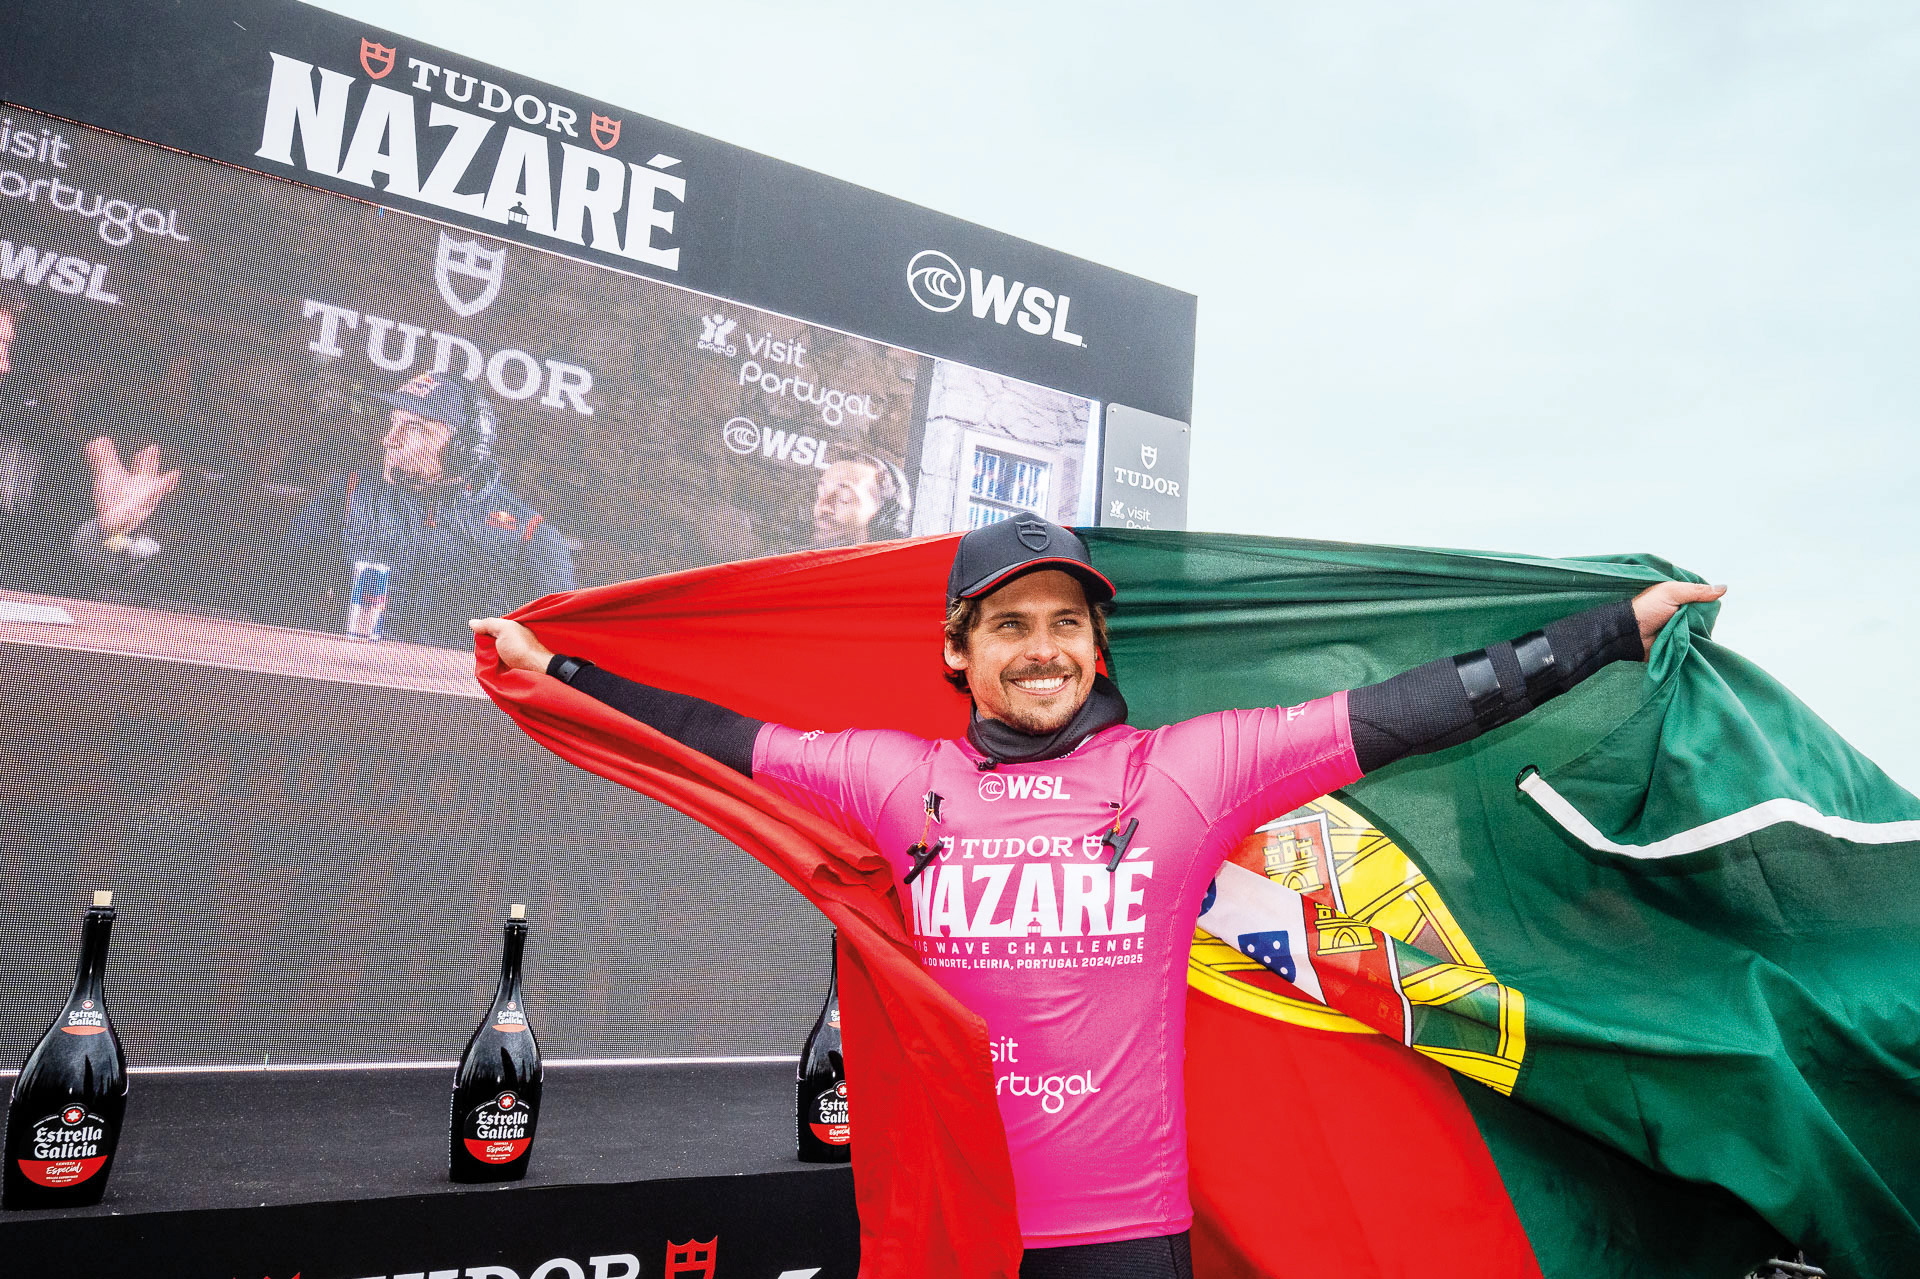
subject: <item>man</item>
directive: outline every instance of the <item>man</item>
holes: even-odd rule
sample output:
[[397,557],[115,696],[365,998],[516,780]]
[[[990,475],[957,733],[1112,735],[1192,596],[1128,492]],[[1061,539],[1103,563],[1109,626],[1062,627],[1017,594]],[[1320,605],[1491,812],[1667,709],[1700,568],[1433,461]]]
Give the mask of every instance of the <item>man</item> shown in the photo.
[[[136,452],[129,468],[111,439],[103,436],[77,448],[74,433],[50,425],[44,407],[31,392],[18,392],[15,349],[28,308],[24,295],[0,282],[0,580],[10,586],[56,593],[87,592],[112,579],[123,563],[132,570],[158,549],[158,543],[136,537],[143,523],[181,477],[178,469],[160,473],[158,449],[151,445]],[[83,456],[92,472],[91,484],[79,463]]]
[[355,562],[385,563],[391,570],[383,628],[386,637],[445,647],[463,647],[471,642],[465,620],[477,611],[498,611],[524,600],[574,588],[571,553],[557,532],[506,488],[493,457],[496,429],[490,402],[471,385],[446,373],[425,373],[378,397],[391,408],[381,475],[369,479],[351,471],[330,483],[293,522],[287,548],[307,584],[323,584],[329,611],[321,625],[334,628],[344,623]]
[[70,569],[63,542],[84,515],[81,478],[70,454],[59,446],[36,397],[19,389],[16,350],[27,309],[26,297],[12,285],[0,281],[0,585],[29,590],[61,591],[66,587]]
[[918,937],[1024,937],[1034,930],[1073,941],[1074,965],[930,968],[930,976],[987,1021],[1025,1248],[1022,1279],[1084,1279],[1115,1274],[1162,1279],[1189,1274],[1183,1063],[1187,952],[1204,893],[1225,855],[1258,826],[1395,759],[1460,743],[1557,695],[1614,659],[1638,659],[1683,603],[1719,598],[1722,589],[1667,582],[1628,602],[1580,613],[1508,644],[1427,664],[1381,683],[1294,706],[1220,712],[1147,732],[1128,727],[1120,690],[1099,671],[1112,588],[1075,534],[1031,516],[976,529],[960,541],[950,576],[943,665],[974,706],[965,740],[930,741],[890,730],[808,734],[741,716],[708,702],[640,685],[544,648],[527,628],[499,618],[476,621],[505,666],[549,673],[824,816],[888,858]]
[[846,546],[907,536],[911,528],[911,498],[901,469],[869,453],[840,451],[821,473],[812,505],[812,544],[817,547]]

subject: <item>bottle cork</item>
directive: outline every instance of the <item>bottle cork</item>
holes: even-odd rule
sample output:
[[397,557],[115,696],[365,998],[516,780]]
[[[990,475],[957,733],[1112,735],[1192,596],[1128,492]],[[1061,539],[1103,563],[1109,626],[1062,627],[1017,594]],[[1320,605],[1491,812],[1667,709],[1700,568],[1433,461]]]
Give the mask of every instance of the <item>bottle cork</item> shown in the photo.
[[113,894],[111,890],[95,890],[92,895],[92,905],[96,908],[111,907]]
[[515,903],[510,905],[510,920],[524,920],[526,916],[526,908],[524,904],[520,903]]

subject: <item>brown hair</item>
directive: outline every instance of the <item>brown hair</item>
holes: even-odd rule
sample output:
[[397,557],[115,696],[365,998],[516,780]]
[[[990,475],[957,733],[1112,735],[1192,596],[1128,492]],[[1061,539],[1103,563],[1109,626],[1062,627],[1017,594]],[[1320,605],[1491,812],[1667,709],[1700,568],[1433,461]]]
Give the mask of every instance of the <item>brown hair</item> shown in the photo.
[[[960,652],[966,652],[971,631],[978,622],[984,597],[973,597],[956,601],[951,605],[944,624],[945,641]],[[1089,610],[1097,651],[1104,661],[1110,678],[1115,669],[1109,638],[1108,614],[1111,608],[1110,602],[1089,603]],[[944,679],[958,691],[966,694],[970,691],[966,672],[948,667],[943,664]]]

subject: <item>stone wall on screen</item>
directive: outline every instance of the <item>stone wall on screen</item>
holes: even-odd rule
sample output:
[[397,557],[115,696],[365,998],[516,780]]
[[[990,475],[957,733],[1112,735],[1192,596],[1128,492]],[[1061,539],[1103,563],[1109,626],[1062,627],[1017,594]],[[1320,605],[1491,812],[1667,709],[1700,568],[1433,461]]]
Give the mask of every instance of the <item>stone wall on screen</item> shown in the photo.
[[1046,469],[1048,491],[1040,513],[1060,524],[1074,524],[1080,505],[1083,461],[1087,445],[1089,401],[1000,375],[945,361],[937,361],[931,375],[926,420],[918,459],[914,532],[920,534],[966,528],[975,454],[982,446],[1005,456],[1027,459]]

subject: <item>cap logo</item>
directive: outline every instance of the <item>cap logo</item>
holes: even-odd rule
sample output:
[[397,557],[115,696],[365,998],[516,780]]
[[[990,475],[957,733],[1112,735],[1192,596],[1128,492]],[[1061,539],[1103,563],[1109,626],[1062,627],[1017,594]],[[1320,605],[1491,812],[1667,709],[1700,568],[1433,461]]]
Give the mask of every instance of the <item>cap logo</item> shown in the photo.
[[1019,520],[1016,524],[1016,530],[1019,541],[1030,550],[1037,551],[1045,550],[1050,544],[1050,534],[1045,523],[1037,519],[1027,518]]
[[398,390],[424,399],[430,396],[440,383],[433,373],[424,373],[414,377],[402,385]]

